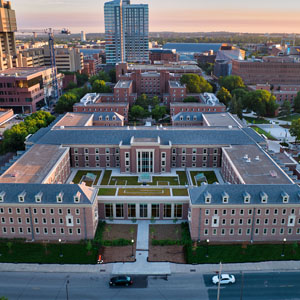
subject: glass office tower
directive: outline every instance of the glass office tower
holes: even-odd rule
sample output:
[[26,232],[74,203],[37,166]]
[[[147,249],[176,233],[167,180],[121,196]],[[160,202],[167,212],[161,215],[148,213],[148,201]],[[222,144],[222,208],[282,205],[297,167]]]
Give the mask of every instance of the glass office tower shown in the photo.
[[115,1],[106,2],[104,6],[105,26],[106,50],[106,58],[108,64],[115,64],[119,62],[147,62],[149,59],[149,16],[148,5],[140,4],[130,4],[130,0],[113,0]]

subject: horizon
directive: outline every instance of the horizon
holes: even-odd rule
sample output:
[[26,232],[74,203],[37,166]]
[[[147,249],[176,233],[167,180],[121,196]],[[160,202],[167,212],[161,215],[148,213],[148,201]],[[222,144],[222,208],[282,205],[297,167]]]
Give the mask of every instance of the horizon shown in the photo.
[[[300,31],[300,1],[292,0],[288,0],[283,3],[278,1],[268,0],[263,1],[258,0],[254,0],[250,3],[242,3],[237,0],[227,0],[225,4],[223,0],[217,0],[213,3],[208,3],[203,0],[187,0],[183,3],[180,1],[164,0],[163,2],[159,0],[136,0],[131,3],[136,3],[149,4],[149,32],[177,32],[181,33],[216,32],[251,33],[263,34],[270,33],[285,33],[290,34]],[[80,33],[82,30],[88,33],[104,33],[104,3],[108,1],[100,0],[85,0],[84,4],[79,0],[32,0],[30,5],[23,0],[12,0],[12,7],[16,12],[18,29],[36,29],[52,27],[59,28],[69,28],[71,32]]]

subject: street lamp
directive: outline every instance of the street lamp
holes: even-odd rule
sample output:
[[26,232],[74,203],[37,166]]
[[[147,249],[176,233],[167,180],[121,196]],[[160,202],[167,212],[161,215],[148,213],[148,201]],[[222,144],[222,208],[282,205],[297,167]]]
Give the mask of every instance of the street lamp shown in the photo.
[[60,249],[60,257],[63,257],[62,248],[62,243],[61,245],[62,240],[61,239],[57,240],[59,241]]
[[285,255],[284,251],[285,249],[286,238],[284,238],[283,241],[282,253],[281,256],[284,257]]
[[67,300],[69,300],[69,294],[68,290],[69,280],[67,280],[66,285],[66,292]]
[[134,258],[134,239],[131,240],[132,248],[132,258]]
[[208,253],[209,243],[209,239],[207,239],[206,242],[206,257],[209,257]]

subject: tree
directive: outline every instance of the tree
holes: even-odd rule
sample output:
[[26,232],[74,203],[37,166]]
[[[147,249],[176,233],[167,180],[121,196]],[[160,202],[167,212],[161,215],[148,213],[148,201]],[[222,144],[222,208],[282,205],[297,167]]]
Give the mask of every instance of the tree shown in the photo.
[[87,253],[89,256],[91,253],[91,251],[93,247],[92,244],[91,240],[90,239],[87,243],[86,247]]
[[231,92],[236,89],[240,88],[244,88],[245,86],[245,85],[241,77],[239,76],[233,75],[229,75],[231,76],[220,77],[219,82],[220,86],[225,88],[230,92]]
[[155,106],[160,104],[160,100],[159,100],[158,96],[154,96],[151,100],[151,106],[154,107],[155,107]]
[[143,94],[137,98],[135,102],[135,105],[141,106],[143,109],[148,110],[149,102],[148,98],[146,94]]
[[0,300],[8,300],[8,298],[4,297],[0,297]]
[[236,111],[237,109],[237,115],[240,120],[244,119],[243,118],[243,107],[242,100],[239,98],[237,101],[237,106]]
[[225,105],[228,106],[232,98],[231,94],[230,93],[226,88],[222,87],[221,88],[218,92],[217,95],[217,97],[220,101],[221,102]]
[[138,105],[134,105],[134,107],[133,105],[130,112],[131,116],[134,120],[141,119],[145,116],[145,112],[144,108]]
[[294,111],[298,113],[300,113],[300,90],[297,94],[297,95],[294,99]]
[[199,102],[199,100],[192,96],[190,96],[186,97],[183,101],[185,103]]
[[154,109],[152,111],[152,117],[157,121],[158,121],[163,118],[166,114],[167,113],[166,108],[167,107],[163,106],[156,105]]
[[291,105],[289,101],[287,100],[285,100],[281,108],[281,111],[283,115],[289,116],[291,112]]
[[229,109],[230,113],[235,114],[237,114],[237,100],[235,95],[234,95],[231,100],[229,105]]
[[246,90],[242,88],[237,88],[239,89],[235,89],[231,92],[232,96],[236,96],[236,99],[240,99],[243,107],[244,109],[247,108],[247,97],[249,92]]
[[73,110],[73,105],[79,101],[81,99],[78,99],[77,95],[71,92],[68,92],[60,97],[57,103],[55,108],[55,112],[61,114],[67,112],[72,112]]
[[87,74],[80,74],[78,71],[76,74],[77,84],[77,86],[80,87],[84,85],[88,80],[89,78]]
[[298,119],[293,120],[290,128],[290,132],[291,136],[295,137],[295,140],[297,144],[300,140],[300,118]]
[[89,80],[92,85],[93,85],[94,81],[99,80],[103,80],[105,82],[109,82],[111,81],[111,77],[104,71],[100,71],[99,73],[95,75],[90,77],[90,80]]
[[185,84],[187,88],[187,92],[190,93],[199,93],[210,92],[210,94],[213,90],[213,87],[202,77],[196,74],[183,74],[180,80],[181,84]]
[[111,92],[111,88],[110,87],[106,85],[105,81],[101,80],[95,80],[92,85],[92,92],[95,93],[109,93]]
[[111,69],[109,72],[109,76],[111,80],[112,83],[116,83],[116,69]]

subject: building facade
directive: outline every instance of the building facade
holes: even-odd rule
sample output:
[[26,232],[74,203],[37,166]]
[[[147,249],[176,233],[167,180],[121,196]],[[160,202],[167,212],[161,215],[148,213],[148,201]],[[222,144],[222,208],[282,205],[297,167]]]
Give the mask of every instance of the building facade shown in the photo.
[[140,4],[131,4],[129,0],[115,0],[105,3],[104,8],[105,29],[106,49],[106,64],[114,64],[125,61],[132,62],[145,62],[149,61],[149,18],[148,5]]

